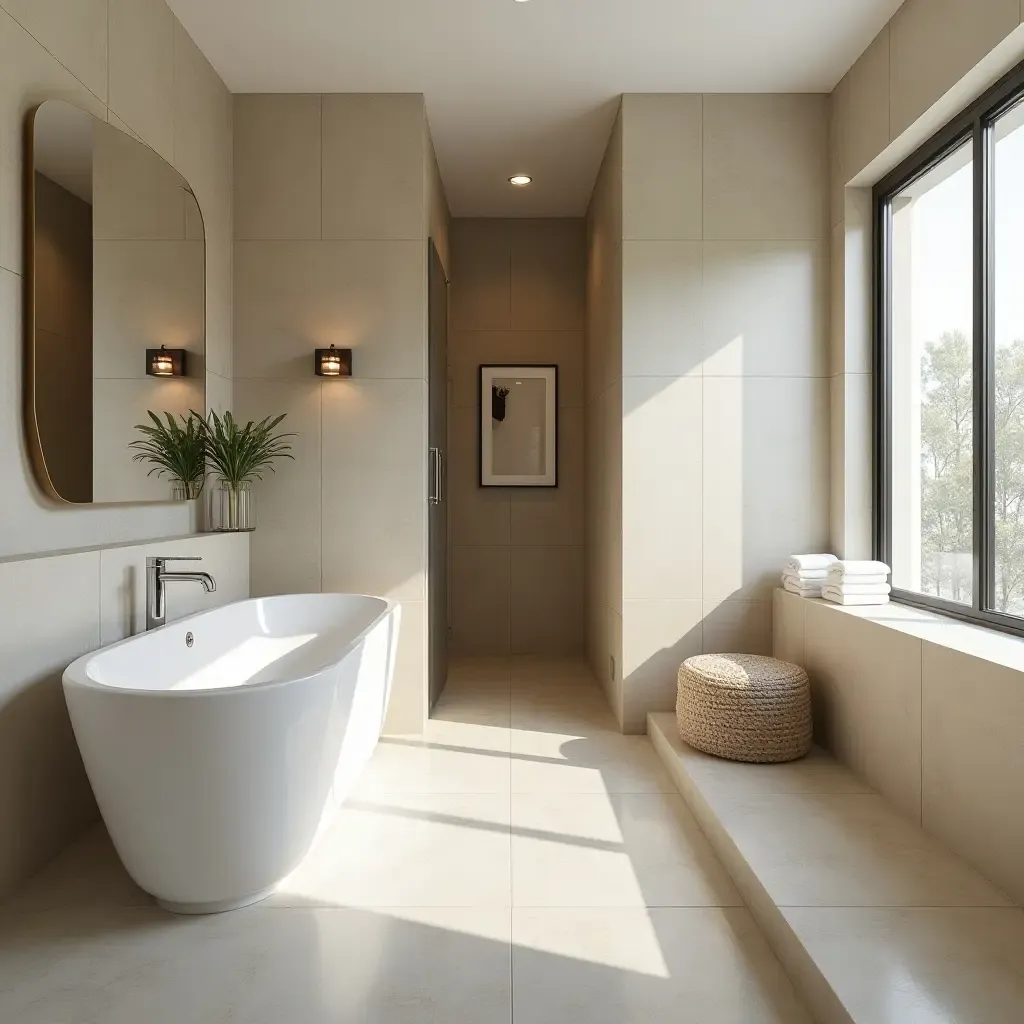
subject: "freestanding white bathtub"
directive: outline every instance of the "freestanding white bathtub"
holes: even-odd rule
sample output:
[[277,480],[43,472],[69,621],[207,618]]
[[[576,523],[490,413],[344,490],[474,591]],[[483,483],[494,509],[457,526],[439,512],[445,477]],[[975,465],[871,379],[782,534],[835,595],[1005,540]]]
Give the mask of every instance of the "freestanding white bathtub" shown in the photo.
[[77,659],[63,674],[64,690],[78,745],[103,817],[121,859],[134,880],[167,909],[180,913],[212,913],[238,908],[265,898],[299,864],[371,755],[380,735],[389,698],[399,625],[400,607],[381,598],[317,593],[249,600],[184,619]]

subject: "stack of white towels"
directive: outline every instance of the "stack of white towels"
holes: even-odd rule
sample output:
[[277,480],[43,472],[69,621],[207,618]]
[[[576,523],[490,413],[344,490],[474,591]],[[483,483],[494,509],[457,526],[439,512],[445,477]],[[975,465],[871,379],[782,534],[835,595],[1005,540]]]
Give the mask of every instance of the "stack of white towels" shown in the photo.
[[849,606],[867,606],[888,604],[891,588],[888,582],[889,566],[879,561],[845,561],[839,560],[829,567],[822,596],[826,601]]
[[883,562],[840,560],[833,554],[792,555],[783,572],[782,585],[788,591],[804,598],[821,598],[841,605],[856,606],[883,605],[889,602],[890,587],[888,583],[889,567]]

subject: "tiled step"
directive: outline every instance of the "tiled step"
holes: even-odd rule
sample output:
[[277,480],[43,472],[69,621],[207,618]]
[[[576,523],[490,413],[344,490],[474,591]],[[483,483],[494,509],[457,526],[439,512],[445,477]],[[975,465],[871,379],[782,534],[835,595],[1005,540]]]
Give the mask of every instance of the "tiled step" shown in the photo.
[[910,821],[826,753],[817,749],[805,760],[784,765],[751,765],[719,760],[695,751],[680,740],[673,714],[652,714],[648,718],[649,737],[801,994],[822,1024],[1016,1024],[1024,1020],[1024,911],[982,876]]

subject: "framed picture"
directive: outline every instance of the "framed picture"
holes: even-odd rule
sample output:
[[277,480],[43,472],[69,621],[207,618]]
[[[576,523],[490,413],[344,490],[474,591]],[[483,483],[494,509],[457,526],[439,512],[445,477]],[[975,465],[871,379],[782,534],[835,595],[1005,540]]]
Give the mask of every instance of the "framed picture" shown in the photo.
[[557,369],[556,365],[536,365],[490,364],[480,366],[479,418],[480,438],[480,485],[486,487],[557,487]]

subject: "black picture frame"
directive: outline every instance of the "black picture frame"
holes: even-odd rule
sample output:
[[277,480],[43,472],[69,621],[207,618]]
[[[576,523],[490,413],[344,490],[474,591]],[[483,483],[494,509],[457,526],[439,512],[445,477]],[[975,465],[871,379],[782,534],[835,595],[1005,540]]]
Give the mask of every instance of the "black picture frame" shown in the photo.
[[[478,486],[482,488],[553,489],[559,487],[559,364],[523,363],[479,363],[477,375],[477,446]],[[550,468],[543,481],[536,478],[529,479],[497,476],[488,469],[485,447],[485,427],[489,428],[497,412],[501,412],[489,381],[495,376],[508,375],[507,371],[524,371],[522,376],[531,376],[550,380],[550,392],[546,398],[550,421],[549,462]]]

